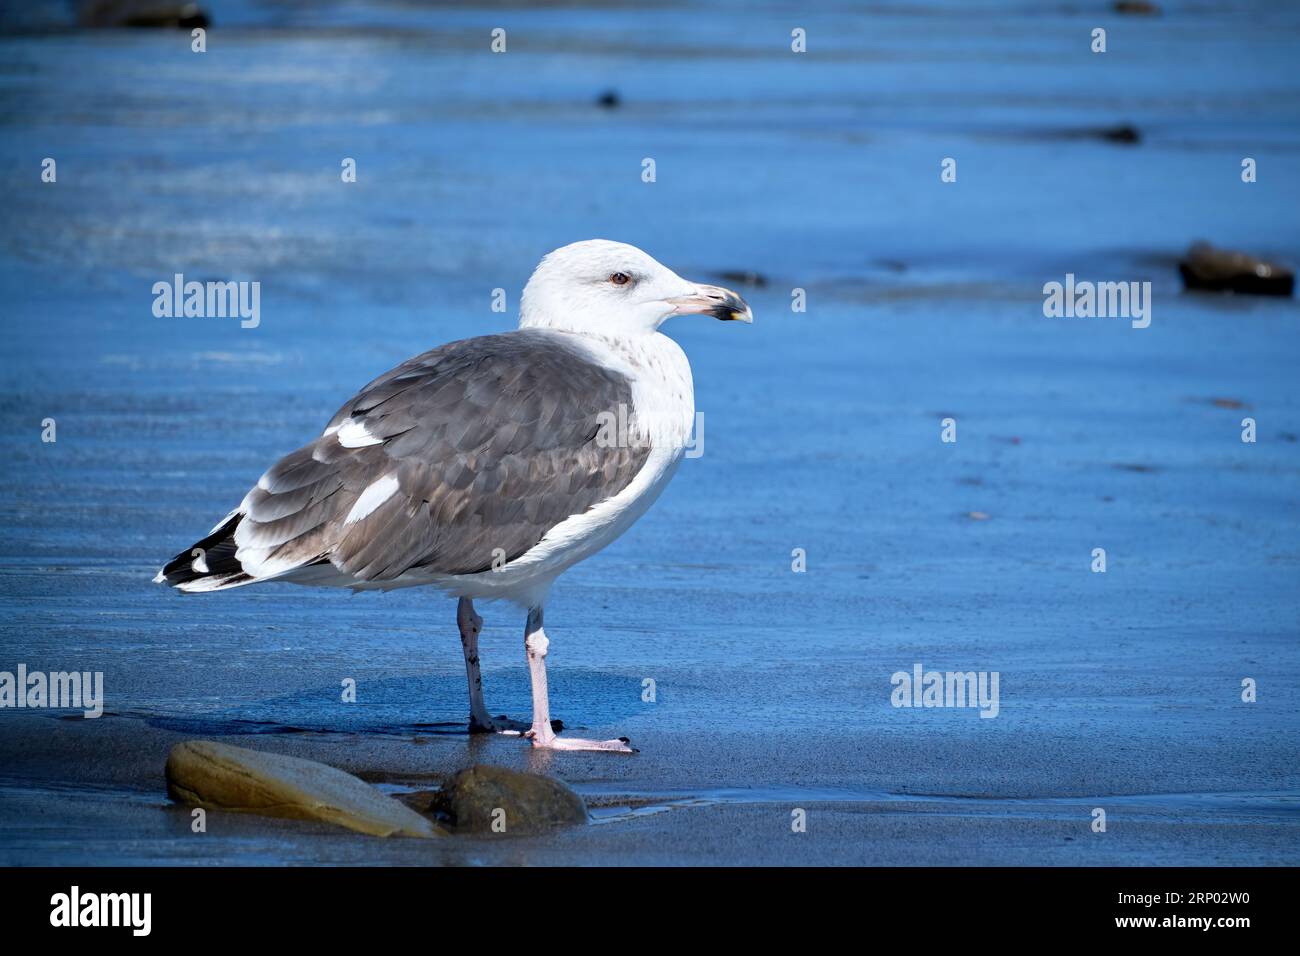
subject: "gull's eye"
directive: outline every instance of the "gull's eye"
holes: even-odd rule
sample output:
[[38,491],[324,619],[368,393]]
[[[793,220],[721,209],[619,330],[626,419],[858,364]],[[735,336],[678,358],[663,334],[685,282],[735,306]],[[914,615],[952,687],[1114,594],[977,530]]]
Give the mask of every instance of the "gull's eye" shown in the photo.
[[624,286],[631,282],[631,278],[628,274],[621,272],[617,272],[610,275],[609,280],[613,285],[620,286]]

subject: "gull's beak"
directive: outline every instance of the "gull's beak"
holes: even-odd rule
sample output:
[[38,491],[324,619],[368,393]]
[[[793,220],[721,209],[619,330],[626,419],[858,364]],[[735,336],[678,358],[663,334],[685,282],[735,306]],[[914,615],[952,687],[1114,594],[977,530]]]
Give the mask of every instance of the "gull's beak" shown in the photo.
[[721,287],[708,285],[697,285],[691,294],[666,300],[673,308],[671,314],[675,315],[692,314],[701,314],[710,315],[721,320],[752,323],[753,317],[750,307],[737,293]]

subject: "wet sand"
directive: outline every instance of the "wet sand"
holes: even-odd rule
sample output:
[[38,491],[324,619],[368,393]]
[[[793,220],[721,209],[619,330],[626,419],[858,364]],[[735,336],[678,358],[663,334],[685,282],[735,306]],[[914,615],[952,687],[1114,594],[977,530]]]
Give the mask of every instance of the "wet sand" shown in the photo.
[[[936,865],[1003,864],[1078,865],[1183,864],[1194,846],[1197,861],[1209,865],[1294,864],[1295,792],[1250,792],[1237,781],[1201,778],[1196,792],[1126,794],[1125,760],[1086,753],[1075,755],[1095,781],[1104,762],[1109,785],[1081,794],[1072,770],[1052,770],[1040,740],[995,749],[962,747],[941,739],[918,755],[909,745],[852,737],[832,741],[807,735],[770,737],[759,744],[741,735],[657,736],[654,749],[619,761],[574,755],[538,756],[517,741],[303,734],[234,742],[335,763],[362,775],[390,793],[429,788],[442,776],[470,763],[487,762],[559,775],[586,797],[592,814],[591,826],[536,837],[462,836],[433,841],[365,837],[320,824],[229,814],[209,814],[207,833],[192,834],[188,812],[168,802],[159,784],[166,747],[182,738],[132,719],[31,730],[51,756],[37,759],[12,732],[3,738],[5,764],[21,761],[27,776],[0,785],[4,862],[32,865],[287,864],[511,865]],[[960,777],[969,789],[936,792],[913,777],[901,785],[896,768],[909,763],[947,766],[946,781]],[[1039,773],[1030,795],[1009,796],[1004,785],[1013,768]],[[1105,834],[1089,830],[1095,806],[1108,810]],[[806,832],[792,832],[792,813],[805,810]],[[66,779],[70,762],[79,768],[76,781]]]

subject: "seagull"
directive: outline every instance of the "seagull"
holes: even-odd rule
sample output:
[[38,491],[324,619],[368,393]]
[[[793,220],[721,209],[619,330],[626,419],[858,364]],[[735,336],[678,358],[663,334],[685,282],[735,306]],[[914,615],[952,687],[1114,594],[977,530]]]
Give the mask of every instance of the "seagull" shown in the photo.
[[[234,509],[204,537],[166,563],[154,580],[186,593],[215,592],[270,581],[367,590],[429,585],[458,598],[457,616],[469,687],[470,733],[511,733],[527,738],[536,749],[634,752],[628,739],[588,740],[560,736],[550,720],[545,661],[549,645],[542,610],[557,576],[618,538],[650,507],[677,471],[696,419],[691,369],[682,348],[658,329],[672,315],[694,314],[752,323],[752,310],[735,291],[685,280],[633,245],[598,239],[566,245],[544,256],[523,290],[517,330],[455,341],[415,356],[370,382],[338,410],[318,437],[274,463]],[[483,699],[477,640],[483,624],[473,600],[503,599],[527,611],[524,642],[532,689],[532,724],[490,717]]]

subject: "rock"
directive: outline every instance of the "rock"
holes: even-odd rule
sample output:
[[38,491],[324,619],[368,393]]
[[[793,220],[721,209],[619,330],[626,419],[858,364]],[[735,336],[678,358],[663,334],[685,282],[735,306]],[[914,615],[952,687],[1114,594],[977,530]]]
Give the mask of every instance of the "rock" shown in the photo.
[[1242,252],[1217,249],[1205,242],[1196,242],[1178,265],[1186,288],[1260,295],[1291,296],[1294,289],[1294,273],[1286,267],[1254,257]]
[[445,784],[432,801],[430,809],[443,816],[460,832],[503,832],[507,834],[531,833],[562,826],[586,824],[588,817],[586,807],[581,797],[562,783],[552,778],[523,773],[496,766],[476,765],[457,773]]
[[1098,135],[1103,139],[1109,142],[1129,144],[1136,144],[1140,142],[1141,137],[1138,129],[1130,124],[1121,124],[1116,126],[1104,128],[1098,131]]
[[419,790],[394,793],[394,798],[422,815],[432,816],[434,812],[433,805],[438,795],[438,790]]
[[1134,145],[1141,142],[1141,131],[1131,123],[1121,123],[1112,126],[1067,128],[1047,131],[1046,135],[1053,139],[1072,141],[1079,140],[1099,140],[1112,143]]
[[330,766],[308,760],[252,750],[210,741],[186,741],[175,746],[167,759],[166,774],[169,796],[176,801],[209,809],[253,813],[269,816],[323,821],[377,836],[435,837],[444,832],[432,822],[358,778]]
[[78,19],[81,26],[107,28],[128,27],[151,28],[178,28],[188,30],[195,28],[207,28],[210,24],[210,17],[194,2],[168,2],[164,0],[86,0],[79,6]]
[[1118,13],[1136,15],[1160,15],[1160,9],[1156,4],[1147,0],[1117,0],[1113,5],[1113,9]]

